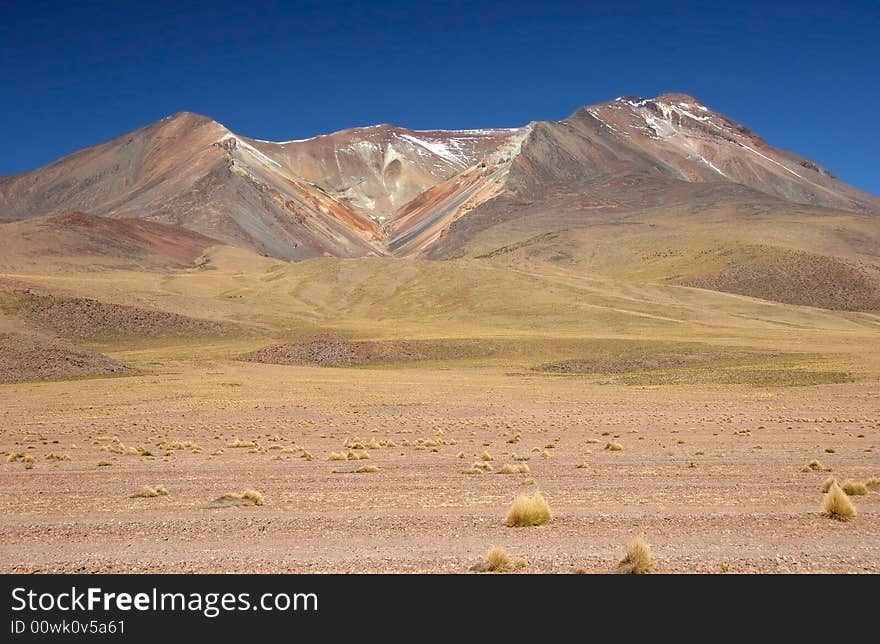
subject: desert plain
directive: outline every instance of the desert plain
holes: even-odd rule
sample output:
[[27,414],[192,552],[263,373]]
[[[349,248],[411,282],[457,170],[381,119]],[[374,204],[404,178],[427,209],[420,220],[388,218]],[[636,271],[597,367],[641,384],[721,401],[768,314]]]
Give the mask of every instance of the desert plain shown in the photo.
[[[6,269],[0,335],[6,338],[6,383],[0,385],[0,572],[320,572],[467,573],[495,545],[528,562],[517,573],[612,572],[628,541],[640,535],[650,544],[658,573],[880,573],[880,492],[851,497],[858,514],[847,523],[821,516],[824,479],[863,481],[880,475],[880,370],[877,314],[797,306],[684,286],[624,281],[523,262],[516,272],[487,260],[316,259],[293,264],[226,247],[213,247],[189,268],[150,271],[116,266]],[[58,369],[48,381],[9,375],[55,346],[68,366],[71,337],[78,348],[121,368],[93,362],[97,375]],[[539,489],[553,518],[541,527],[506,527],[503,519],[515,496]],[[247,490],[259,491],[261,504],[226,498]],[[139,497],[145,486],[168,493]],[[815,459],[823,470],[801,471]]]

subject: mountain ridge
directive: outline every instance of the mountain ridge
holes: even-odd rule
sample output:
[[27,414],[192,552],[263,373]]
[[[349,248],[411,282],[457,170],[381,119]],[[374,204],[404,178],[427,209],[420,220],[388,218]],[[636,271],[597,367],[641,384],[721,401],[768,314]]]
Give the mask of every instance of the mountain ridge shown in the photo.
[[880,214],[880,199],[844,184],[815,162],[773,147],[757,135],[686,93],[665,93],[653,98],[625,96],[580,108],[561,121],[534,121],[521,127],[462,130],[414,130],[387,124],[355,127],[303,139],[273,142],[238,135],[208,116],[181,111],[119,137],[72,153],[34,171],[0,177],[0,223],[75,211],[111,218],[140,219],[180,227],[222,242],[281,259],[300,260],[312,257],[423,256],[439,259],[455,255],[464,244],[461,232],[494,226],[541,202],[552,219],[564,207],[576,226],[599,212],[612,216],[676,201],[695,191],[684,184],[712,186],[717,199],[774,199],[787,203],[865,214]]

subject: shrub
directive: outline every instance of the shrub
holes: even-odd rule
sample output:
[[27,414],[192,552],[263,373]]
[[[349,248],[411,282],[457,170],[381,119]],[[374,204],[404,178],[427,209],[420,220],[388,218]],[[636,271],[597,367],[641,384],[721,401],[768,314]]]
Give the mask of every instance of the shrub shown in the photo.
[[627,574],[645,574],[650,572],[654,568],[655,564],[647,543],[641,537],[637,537],[628,544],[625,555],[617,564],[617,572]]
[[868,489],[865,484],[849,480],[845,480],[841,485],[841,489],[849,496],[862,496],[868,494]]
[[528,563],[526,559],[522,557],[510,557],[504,548],[498,547],[492,547],[486,555],[483,561],[479,562],[470,568],[471,571],[480,572],[505,572],[524,568]]
[[241,493],[227,493],[217,498],[214,502],[215,505],[251,505],[262,506],[264,503],[264,497],[260,492],[253,489],[247,489]]
[[150,498],[159,496],[163,496],[168,494],[167,490],[162,484],[154,488],[149,486],[144,486],[140,492],[135,495],[137,497],[146,498]]
[[843,522],[849,521],[856,516],[856,510],[854,506],[847,495],[835,481],[830,487],[823,501],[822,508],[822,515]]
[[548,523],[552,518],[551,512],[547,503],[539,491],[535,491],[532,495],[521,494],[515,499],[510,508],[504,522],[508,527],[517,527],[538,526]]
[[802,467],[801,472],[822,472],[831,471],[831,468],[827,468],[819,461],[814,459]]
[[489,571],[500,572],[509,568],[511,562],[509,557],[504,548],[498,547],[493,547],[487,554],[485,560],[486,566]]
[[621,451],[623,450],[623,446],[619,443],[613,442],[608,442],[605,447],[605,450],[614,451]]
[[527,474],[531,471],[528,465],[524,463],[520,463],[518,464],[505,464],[496,472],[499,474]]

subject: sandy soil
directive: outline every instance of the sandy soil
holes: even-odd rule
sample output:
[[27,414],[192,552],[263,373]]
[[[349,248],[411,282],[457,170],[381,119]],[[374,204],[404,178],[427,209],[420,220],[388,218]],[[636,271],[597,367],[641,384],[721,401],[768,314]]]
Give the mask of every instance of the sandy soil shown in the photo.
[[[529,560],[524,572],[610,571],[630,538],[641,533],[651,545],[660,572],[720,572],[725,562],[730,572],[880,572],[880,493],[853,498],[859,516],[845,524],[821,517],[819,485],[828,474],[799,472],[804,463],[817,458],[839,478],[880,477],[880,384],[876,380],[806,387],[690,386],[643,387],[593,384],[582,377],[489,369],[343,369],[221,362],[172,364],[164,374],[83,381],[0,384],[0,450],[36,457],[31,470],[20,460],[0,462],[0,572],[465,572],[495,544]],[[501,520],[516,494],[539,488],[555,513],[551,524],[533,528],[506,528]],[[531,474],[461,474],[487,450],[495,468],[526,455]],[[254,487],[266,496],[263,507],[210,507],[217,496]],[[327,457],[358,436],[370,460],[330,461]],[[144,485],[166,485],[168,496],[133,498]],[[378,473],[350,473],[364,463],[381,467]],[[611,439],[624,446],[618,453],[602,449]],[[141,446],[153,456],[121,453]],[[228,447],[238,439],[259,447]],[[372,440],[395,446],[368,447]]]

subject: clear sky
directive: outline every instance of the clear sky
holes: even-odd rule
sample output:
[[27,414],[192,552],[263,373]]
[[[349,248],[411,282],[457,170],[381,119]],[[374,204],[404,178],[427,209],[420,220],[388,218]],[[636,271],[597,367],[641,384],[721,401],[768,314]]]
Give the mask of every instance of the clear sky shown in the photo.
[[478,0],[441,2],[277,2],[167,1],[59,2],[0,0],[0,175],[36,168],[76,149],[112,138],[176,111],[187,110],[207,114],[240,134],[271,140],[302,138],[349,127],[385,122],[418,129],[517,126],[532,120],[561,119],[581,106],[628,94],[652,96],[668,90],[690,93],[765,137],[770,143],[814,159],[851,184],[880,195],[880,0],[771,2],[660,1],[648,2],[482,2]]

